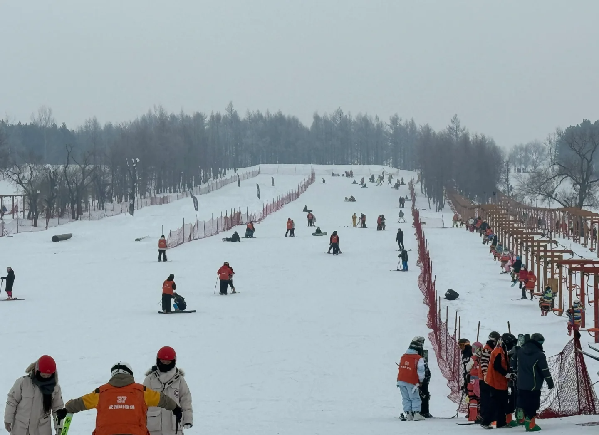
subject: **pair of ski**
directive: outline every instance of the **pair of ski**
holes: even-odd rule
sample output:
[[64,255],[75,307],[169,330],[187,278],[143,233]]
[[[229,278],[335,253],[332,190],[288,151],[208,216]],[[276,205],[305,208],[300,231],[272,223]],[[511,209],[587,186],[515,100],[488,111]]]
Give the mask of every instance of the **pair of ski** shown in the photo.
[[174,311],[166,312],[162,311],[158,311],[159,314],[177,314],[182,313],[180,314],[190,313],[194,313],[197,311],[195,310],[178,310]]
[[26,299],[18,298],[13,298],[9,299],[7,298],[5,299],[0,299],[0,301],[13,301],[24,300]]

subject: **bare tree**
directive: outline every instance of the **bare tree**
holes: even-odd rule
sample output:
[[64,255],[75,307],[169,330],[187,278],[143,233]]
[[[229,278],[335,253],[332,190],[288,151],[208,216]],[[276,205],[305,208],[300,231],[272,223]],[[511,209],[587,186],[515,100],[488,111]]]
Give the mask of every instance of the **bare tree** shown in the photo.
[[48,130],[51,126],[55,124],[55,120],[53,116],[53,112],[52,108],[43,105],[38,109],[37,114],[31,114],[31,119],[32,123],[38,126],[42,130],[44,141],[44,151],[43,162],[46,163],[48,162],[47,147],[47,134]]
[[33,219],[33,226],[37,228],[37,224],[39,213],[39,203],[43,176],[42,173],[42,167],[36,163],[25,163],[19,165],[11,162],[8,169],[5,172],[5,177],[21,188],[22,192],[26,195],[26,199],[29,205],[29,209],[28,218]]
[[83,200],[87,192],[88,187],[93,181],[93,177],[96,169],[92,162],[92,153],[89,151],[85,151],[82,157],[79,161],[75,159],[72,146],[67,144],[66,148],[67,154],[66,163],[63,169],[64,178],[68,191],[71,208],[72,219],[77,221],[83,213],[82,206]]

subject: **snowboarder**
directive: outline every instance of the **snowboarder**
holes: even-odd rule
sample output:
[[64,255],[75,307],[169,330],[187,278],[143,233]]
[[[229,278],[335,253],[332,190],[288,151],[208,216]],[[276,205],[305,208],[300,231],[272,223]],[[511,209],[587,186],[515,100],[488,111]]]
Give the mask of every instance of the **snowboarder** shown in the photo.
[[311,212],[307,214],[307,218],[308,224],[309,227],[314,226],[314,216]]
[[158,262],[164,261],[165,263],[167,260],[166,252],[167,248],[167,241],[164,235],[161,235],[161,236],[158,242]]
[[402,266],[402,271],[408,271],[408,254],[406,250],[404,249],[403,248],[399,256],[401,258]]
[[360,220],[361,222],[361,228],[366,228],[366,216],[365,214],[361,214]]
[[572,333],[572,330],[578,332],[580,328],[582,317],[582,313],[584,309],[579,300],[575,300],[572,304],[572,307],[565,311],[568,317],[568,321],[567,328],[569,337]]
[[398,223],[404,223],[406,222],[404,216],[405,216],[403,210],[400,210],[399,212],[398,219]]
[[493,410],[493,405],[491,402],[491,390],[486,381],[491,353],[495,348],[500,337],[499,332],[493,331],[488,335],[488,340],[483,348],[479,359],[480,365],[480,374],[479,378],[480,398],[479,413],[483,422],[492,422],[494,417]]
[[[56,372],[56,363],[52,357],[44,355],[26,369],[26,375],[17,379],[8,394],[4,418],[5,430],[13,435],[51,435],[59,431],[56,418],[59,410],[64,407],[61,391]],[[50,414],[54,414],[54,433],[52,429]]]
[[174,293],[176,289],[176,285],[174,281],[174,274],[170,274],[167,279],[163,282],[162,305],[162,309],[163,313],[171,313],[171,301],[173,297]]
[[542,334],[538,333],[534,333],[518,352],[518,368],[517,372],[518,386],[518,407],[521,408],[524,414],[526,431],[538,431],[542,429],[535,422],[535,417],[540,405],[541,389],[544,381],[549,389],[554,389],[554,384],[546,359],[542,346],[545,340]]
[[223,266],[220,267],[217,272],[220,283],[220,295],[227,295],[228,287],[231,286],[233,294],[235,292],[235,288],[233,287],[232,280],[234,273],[233,269],[230,266],[228,262],[224,262]]
[[496,421],[496,428],[501,428],[507,426],[512,427],[517,426],[517,422],[512,419],[512,415],[509,409],[509,404],[508,381],[516,376],[511,371],[509,363],[508,353],[516,343],[516,339],[511,333],[504,333],[491,353],[485,381],[489,387],[491,392],[492,412],[485,414],[483,421],[482,426],[486,428],[490,427],[492,421]]
[[[185,378],[185,374],[182,369],[176,367],[176,351],[171,347],[165,346],[158,350],[156,361],[156,365],[146,372],[146,376],[143,385],[148,388],[155,391],[160,391],[175,401],[181,407],[182,413],[181,424],[185,430],[193,427],[193,417],[192,396]],[[180,428],[174,428],[172,422],[172,413],[166,410],[155,407],[148,408],[147,426],[150,435],[173,435],[184,432]]]
[[357,225],[357,215],[354,213],[353,212],[352,219],[352,223],[353,227],[356,227]]
[[333,255],[337,255],[341,252],[339,246],[339,237],[337,233],[337,231],[333,231],[332,235],[330,237],[330,243],[328,252],[329,254],[332,248],[333,251]]
[[403,240],[403,232],[400,227],[398,229],[396,237],[396,241],[398,244],[399,251],[404,249]]
[[400,390],[402,397],[403,410],[408,421],[423,421],[425,418],[421,413],[421,407],[422,403],[418,387],[424,380],[425,374],[425,368],[424,359],[419,353],[423,347],[419,341],[412,341],[407,351],[401,358],[398,371],[397,382],[397,386]]
[[13,286],[15,279],[15,275],[14,271],[11,267],[7,267],[7,275],[4,277],[0,277],[0,282],[6,280],[6,285],[5,290],[7,294],[7,299],[12,299],[12,294]]
[[237,231],[235,231],[231,237],[229,237],[223,238],[223,241],[228,242],[241,242],[240,237]]
[[252,221],[248,222],[250,223],[247,223],[245,234],[245,238],[253,238],[255,231],[255,227]]
[[58,411],[60,420],[68,413],[74,413],[97,408],[95,435],[128,434],[139,435],[148,434],[147,419],[147,407],[159,407],[171,411],[175,419],[175,427],[179,426],[182,419],[182,409],[173,399],[162,393],[155,391],[135,382],[132,368],[126,362],[117,362],[111,369],[111,377],[108,383],[79,398],[70,400],[66,403],[65,408]]
[[321,227],[317,227],[314,233],[311,234],[314,236],[319,236],[326,235],[326,233],[323,233],[320,228]]

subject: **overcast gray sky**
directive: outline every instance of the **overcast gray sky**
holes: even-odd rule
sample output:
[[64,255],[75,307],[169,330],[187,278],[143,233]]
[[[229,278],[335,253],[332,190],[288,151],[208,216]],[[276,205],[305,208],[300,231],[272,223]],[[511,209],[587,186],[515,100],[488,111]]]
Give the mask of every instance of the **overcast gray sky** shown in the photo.
[[309,126],[314,112],[331,112],[340,106],[345,112],[377,114],[384,119],[395,113],[442,129],[456,112],[469,129],[491,135],[501,147],[544,137],[556,127],[580,122],[584,118],[599,119],[599,0],[506,0],[500,1],[430,0],[95,0],[0,0],[0,117],[27,122],[42,103],[53,108],[56,119],[73,128],[95,115],[102,123],[132,120],[158,103],[170,111],[223,111],[230,100],[242,115],[247,109],[278,110],[295,115]]

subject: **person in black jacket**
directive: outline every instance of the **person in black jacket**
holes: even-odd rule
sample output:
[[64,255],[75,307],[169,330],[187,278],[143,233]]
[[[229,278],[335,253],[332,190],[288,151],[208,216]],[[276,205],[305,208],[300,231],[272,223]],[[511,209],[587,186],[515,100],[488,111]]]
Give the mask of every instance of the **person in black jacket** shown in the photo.
[[8,299],[12,299],[12,294],[13,286],[15,279],[15,274],[12,268],[11,267],[7,267],[7,274],[5,277],[1,277],[2,281],[6,280],[6,286],[5,290],[7,294]]
[[403,240],[403,231],[399,227],[396,237],[396,241],[398,244],[399,250],[403,250],[404,249]]
[[402,249],[400,256],[402,263],[402,271],[408,271],[408,254],[406,250],[404,249]]
[[428,389],[431,377],[431,373],[428,364],[428,352],[425,353],[423,348],[425,340],[424,337],[419,336],[413,338],[412,342],[419,344],[418,354],[423,357],[424,360],[425,374],[424,378],[419,387],[419,393],[422,401],[421,408],[421,415],[426,418],[430,418],[434,417],[430,414],[429,401],[430,403],[430,394]]
[[540,428],[535,429],[535,416],[540,406],[541,389],[545,381],[549,389],[553,388],[554,384],[542,346],[545,340],[542,334],[538,333],[534,333],[528,341],[522,346],[517,355],[518,405],[524,413],[526,429],[538,431]]

